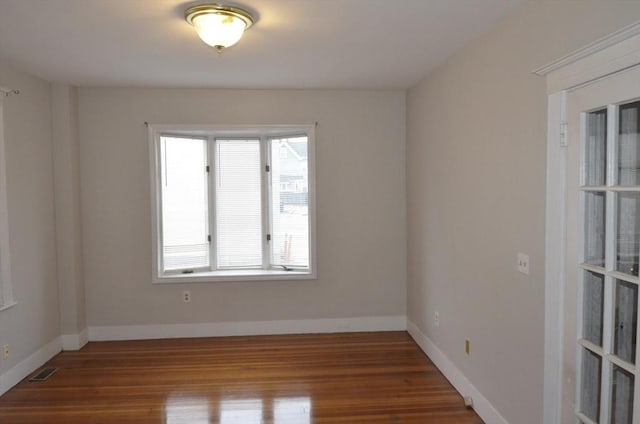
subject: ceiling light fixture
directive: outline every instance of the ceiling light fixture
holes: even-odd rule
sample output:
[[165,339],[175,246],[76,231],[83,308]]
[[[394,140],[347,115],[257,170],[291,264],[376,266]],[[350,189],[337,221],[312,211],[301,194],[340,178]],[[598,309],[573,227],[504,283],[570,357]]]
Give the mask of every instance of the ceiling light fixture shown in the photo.
[[207,44],[213,47],[219,52],[237,43],[243,35],[243,32],[252,26],[254,22],[253,16],[246,10],[236,7],[214,4],[202,4],[188,8],[185,12],[185,18],[188,23],[194,26],[200,38]]

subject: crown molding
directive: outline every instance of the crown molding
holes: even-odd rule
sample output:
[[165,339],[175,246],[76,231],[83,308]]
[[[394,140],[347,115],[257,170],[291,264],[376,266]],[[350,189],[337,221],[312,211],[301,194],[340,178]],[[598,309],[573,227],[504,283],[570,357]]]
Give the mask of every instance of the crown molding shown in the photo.
[[640,21],[637,22],[605,36],[583,47],[532,71],[535,75],[544,76],[555,71],[608,48],[635,36],[640,34]]

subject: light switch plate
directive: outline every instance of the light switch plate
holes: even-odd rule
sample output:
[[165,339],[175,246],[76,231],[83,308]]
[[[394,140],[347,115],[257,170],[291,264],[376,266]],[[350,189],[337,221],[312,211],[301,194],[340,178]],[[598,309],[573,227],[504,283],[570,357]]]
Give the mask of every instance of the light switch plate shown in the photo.
[[529,255],[519,252],[517,256],[517,270],[522,273],[526,275],[529,275]]

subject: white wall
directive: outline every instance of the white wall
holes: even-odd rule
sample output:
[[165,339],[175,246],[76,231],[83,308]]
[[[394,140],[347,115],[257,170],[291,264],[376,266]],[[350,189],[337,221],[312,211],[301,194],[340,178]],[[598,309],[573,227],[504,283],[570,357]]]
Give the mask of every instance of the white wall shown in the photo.
[[[546,106],[545,80],[530,74],[532,70],[640,18],[640,2],[634,1],[529,1],[410,90],[407,103],[408,293],[408,317],[467,378],[509,423],[542,423],[544,321],[544,249]],[[516,255],[518,251],[530,254],[531,273],[526,277],[516,271]],[[471,355],[464,353],[464,339],[471,340]],[[440,325],[436,327],[433,320],[436,310],[440,315]]]
[[[140,325],[405,316],[406,311],[405,162],[405,93],[398,91],[274,91],[107,88],[80,88],[79,93],[79,121],[85,279],[87,299],[87,320],[90,327]],[[317,122],[317,187],[318,279],[313,281],[277,282],[251,282],[151,285],[151,241],[148,145],[145,121],[153,123],[236,124],[292,124]],[[182,303],[180,292],[186,288],[192,292],[191,304]]]
[[31,371],[24,365],[29,357],[35,354],[36,360],[30,362],[31,366],[38,366],[38,352],[46,345],[52,346],[55,351],[60,333],[56,269],[53,174],[52,163],[50,86],[47,82],[31,77],[0,64],[0,85],[20,90],[20,94],[12,96],[4,100],[4,120],[7,168],[9,233],[13,292],[17,305],[0,313],[0,345],[10,344],[10,359],[0,361],[0,393],[17,378],[23,370]]

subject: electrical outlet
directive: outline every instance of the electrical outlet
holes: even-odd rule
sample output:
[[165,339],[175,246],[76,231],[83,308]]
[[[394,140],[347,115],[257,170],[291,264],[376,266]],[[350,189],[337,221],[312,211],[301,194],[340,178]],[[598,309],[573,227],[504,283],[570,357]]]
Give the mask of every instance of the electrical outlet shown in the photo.
[[3,359],[5,360],[9,359],[10,349],[8,344],[5,344],[3,347]]
[[439,312],[435,312],[434,321],[435,326],[439,326],[440,321],[439,316]]
[[469,340],[465,340],[465,351],[468,356],[470,353],[470,342]]
[[183,291],[183,302],[185,303],[189,303],[191,302],[191,298],[190,291],[185,291],[187,290]]

